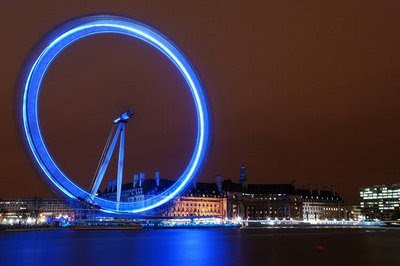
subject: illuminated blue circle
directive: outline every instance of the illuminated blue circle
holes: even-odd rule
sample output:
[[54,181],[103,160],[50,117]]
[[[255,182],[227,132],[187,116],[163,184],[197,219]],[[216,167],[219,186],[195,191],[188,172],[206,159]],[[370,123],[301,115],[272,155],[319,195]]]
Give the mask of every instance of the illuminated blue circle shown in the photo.
[[[205,159],[209,140],[209,114],[204,90],[199,79],[190,63],[174,44],[163,35],[154,29],[142,23],[127,18],[116,16],[103,15],[99,16],[91,16],[78,19],[61,26],[48,36],[41,44],[38,52],[27,67],[27,71],[22,83],[22,122],[24,134],[30,151],[36,163],[44,174],[53,184],[70,198],[87,200],[98,206],[100,210],[113,213],[139,213],[153,209],[169,201],[183,192],[194,179]],[[38,100],[42,81],[48,68],[56,57],[64,48],[85,37],[105,33],[120,34],[130,36],[144,41],[156,48],[172,61],[184,78],[189,88],[195,104],[197,119],[197,134],[195,146],[190,160],[186,168],[176,182],[164,192],[149,199],[135,202],[120,202],[118,207],[117,202],[104,199],[97,196],[90,200],[90,194],[72,181],[55,162],[47,148],[41,132],[38,111]]]

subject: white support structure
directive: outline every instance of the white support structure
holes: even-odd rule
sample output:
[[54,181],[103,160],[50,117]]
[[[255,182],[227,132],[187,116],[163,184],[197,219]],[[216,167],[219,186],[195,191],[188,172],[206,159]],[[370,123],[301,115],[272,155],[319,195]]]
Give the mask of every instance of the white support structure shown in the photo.
[[121,197],[121,192],[123,173],[124,153],[125,133],[125,123],[121,123],[120,126],[121,126],[120,131],[120,139],[119,154],[118,163],[117,182],[117,210],[119,210],[119,205]]
[[97,172],[92,186],[90,190],[90,198],[92,199],[96,196],[105,174],[110,161],[117,142],[119,137],[119,155],[118,159],[117,180],[117,209],[119,209],[119,205],[121,198],[121,194],[123,174],[124,155],[125,137],[125,125],[130,118],[133,117],[133,111],[129,110],[121,114],[114,122],[113,130],[117,124],[117,128],[115,132],[111,142],[107,148],[108,142],[106,143],[105,152],[105,156],[100,159],[99,167]]

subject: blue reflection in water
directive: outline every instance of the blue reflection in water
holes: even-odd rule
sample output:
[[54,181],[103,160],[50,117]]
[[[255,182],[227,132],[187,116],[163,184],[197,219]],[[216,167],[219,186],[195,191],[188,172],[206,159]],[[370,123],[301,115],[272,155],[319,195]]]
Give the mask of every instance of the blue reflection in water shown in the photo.
[[374,229],[370,230],[350,228],[271,228],[246,230],[232,229],[170,229],[131,231],[127,230],[81,231],[65,229],[48,231],[14,232],[0,232],[0,265],[138,265],[187,265],[191,266],[212,265],[332,265],[397,265],[400,258],[400,230],[392,229]]
[[4,233],[0,234],[0,265],[189,265],[193,266],[202,265],[233,265],[234,263],[229,263],[231,258],[230,254],[236,250],[239,242],[226,240],[236,233],[231,229],[222,230],[212,229],[183,229],[130,231],[126,230],[94,231],[76,231],[65,229],[67,230]]

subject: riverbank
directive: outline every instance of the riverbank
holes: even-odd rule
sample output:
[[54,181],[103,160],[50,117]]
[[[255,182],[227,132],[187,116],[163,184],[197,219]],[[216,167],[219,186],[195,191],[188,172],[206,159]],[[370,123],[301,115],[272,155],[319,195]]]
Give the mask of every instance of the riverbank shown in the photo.
[[399,223],[395,222],[390,223],[367,221],[323,221],[273,220],[231,220],[212,218],[197,218],[193,219],[150,219],[142,220],[114,219],[82,220],[69,223],[58,223],[34,225],[19,225],[21,224],[0,226],[0,231],[21,231],[44,230],[53,230],[59,228],[66,228],[76,230],[130,230],[153,229],[166,229],[171,228],[178,229],[201,228],[259,228],[323,228],[327,227],[338,228],[355,228],[390,227],[399,228]]

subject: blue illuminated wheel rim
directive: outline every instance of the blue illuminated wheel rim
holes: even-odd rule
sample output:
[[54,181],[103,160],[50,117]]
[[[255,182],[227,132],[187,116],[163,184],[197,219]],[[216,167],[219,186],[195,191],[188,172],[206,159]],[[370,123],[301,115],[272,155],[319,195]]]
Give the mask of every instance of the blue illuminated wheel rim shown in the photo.
[[90,193],[81,188],[68,177],[56,163],[49,152],[41,133],[38,109],[38,100],[42,81],[51,63],[64,48],[81,39],[92,35],[108,33],[125,35],[145,41],[163,53],[178,69],[187,83],[195,104],[197,119],[197,133],[195,146],[190,160],[186,168],[175,183],[164,192],[149,199],[135,202],[120,202],[118,207],[116,201],[111,201],[95,196],[90,202],[104,212],[119,213],[139,213],[151,210],[169,201],[183,192],[195,178],[205,160],[210,136],[209,113],[204,89],[194,69],[186,58],[170,40],[156,30],[144,24],[128,18],[117,16],[102,15],[79,18],[61,26],[51,33],[41,42],[38,50],[28,63],[22,84],[21,114],[23,133],[28,149],[32,156],[35,163],[43,174],[59,189],[70,198],[90,200]]

